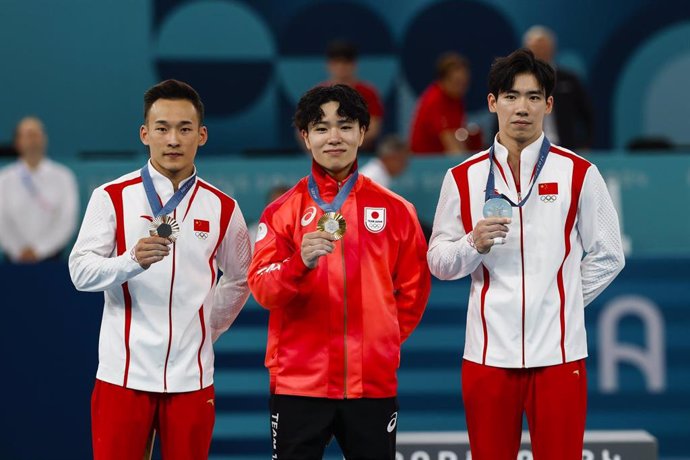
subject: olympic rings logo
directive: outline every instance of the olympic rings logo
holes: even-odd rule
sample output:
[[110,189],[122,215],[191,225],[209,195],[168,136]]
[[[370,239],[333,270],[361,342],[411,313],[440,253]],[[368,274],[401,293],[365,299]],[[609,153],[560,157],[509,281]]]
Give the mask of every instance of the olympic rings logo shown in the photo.
[[557,198],[557,195],[552,195],[554,194],[550,195],[541,195],[540,198],[542,202],[551,203],[555,202]]

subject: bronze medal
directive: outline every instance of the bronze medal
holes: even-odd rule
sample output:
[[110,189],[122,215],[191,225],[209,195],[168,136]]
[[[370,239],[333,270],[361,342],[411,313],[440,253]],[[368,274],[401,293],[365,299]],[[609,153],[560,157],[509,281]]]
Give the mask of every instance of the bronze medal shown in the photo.
[[179,225],[175,219],[169,216],[162,216],[154,219],[151,224],[149,230],[150,236],[159,236],[164,238],[168,238],[171,242],[175,242],[179,234]]

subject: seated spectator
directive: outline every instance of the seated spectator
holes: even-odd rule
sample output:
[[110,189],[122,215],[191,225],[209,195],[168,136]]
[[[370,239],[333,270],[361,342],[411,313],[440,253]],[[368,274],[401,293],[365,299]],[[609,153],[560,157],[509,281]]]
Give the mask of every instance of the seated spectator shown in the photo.
[[388,135],[379,144],[377,150],[377,156],[369,161],[360,169],[360,173],[368,177],[386,188],[390,188],[392,179],[402,174],[408,166],[410,153],[408,146],[401,138],[396,135]]
[[47,138],[41,121],[34,117],[26,117],[19,122],[15,130],[14,146],[19,155],[18,160],[0,170],[0,246],[11,263],[34,263],[59,257],[62,251],[69,242],[75,232],[78,207],[78,191],[74,174],[67,168],[51,160],[46,157]]
[[369,83],[359,80],[357,76],[357,62],[358,52],[356,47],[351,43],[344,41],[335,41],[329,44],[327,51],[327,70],[329,74],[329,80],[321,85],[345,84],[357,90],[362,96],[367,104],[370,116],[370,125],[360,150],[373,151],[382,128],[384,111],[382,102],[376,89]]
[[469,63],[465,58],[455,52],[449,52],[442,55],[437,62],[437,79],[424,92],[419,99],[411,127],[410,142],[411,151],[416,154],[455,154],[467,151],[465,143],[467,136],[464,97],[469,86],[470,76]]

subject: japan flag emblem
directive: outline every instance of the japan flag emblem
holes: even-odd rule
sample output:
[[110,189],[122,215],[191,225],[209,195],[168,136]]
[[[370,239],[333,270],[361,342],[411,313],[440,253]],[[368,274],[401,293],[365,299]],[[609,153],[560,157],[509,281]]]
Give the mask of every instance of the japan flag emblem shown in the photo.
[[364,220],[365,226],[370,232],[375,233],[379,233],[385,228],[386,224],[386,208],[377,208],[365,207],[364,212]]

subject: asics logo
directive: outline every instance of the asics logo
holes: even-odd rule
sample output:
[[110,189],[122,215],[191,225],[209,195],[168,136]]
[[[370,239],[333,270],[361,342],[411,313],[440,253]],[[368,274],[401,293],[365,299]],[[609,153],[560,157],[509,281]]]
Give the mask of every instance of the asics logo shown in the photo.
[[397,423],[398,412],[397,411],[392,414],[390,422],[388,423],[387,430],[390,434],[391,433],[395,430]]
[[316,215],[316,207],[312,206],[308,208],[307,209],[305,213],[301,219],[301,224],[302,226],[306,226],[310,224],[314,219]]

